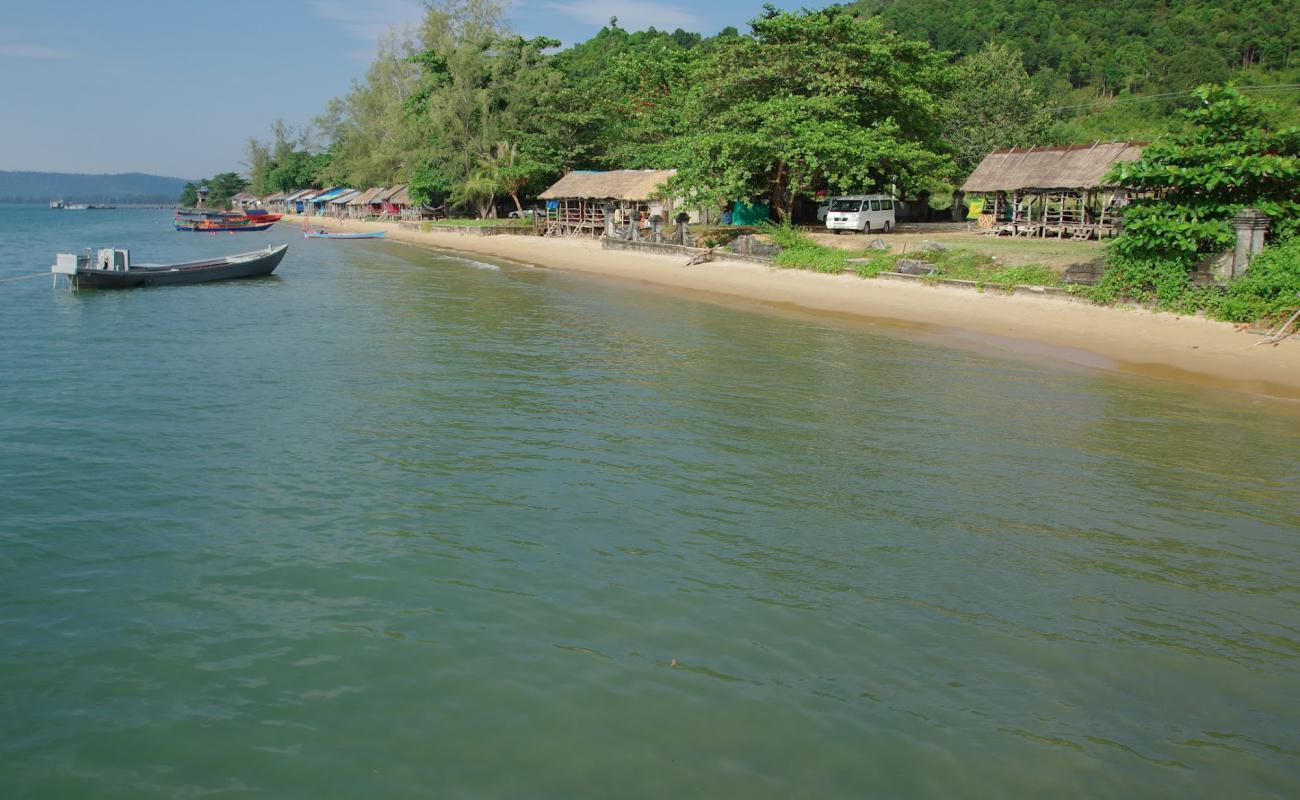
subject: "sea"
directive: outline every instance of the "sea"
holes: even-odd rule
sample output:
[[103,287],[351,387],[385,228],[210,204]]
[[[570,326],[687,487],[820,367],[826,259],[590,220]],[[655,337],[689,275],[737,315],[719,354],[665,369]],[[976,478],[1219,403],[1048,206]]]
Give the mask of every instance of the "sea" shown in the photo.
[[[256,235],[175,233],[168,211],[0,209],[0,798],[571,798],[1300,797],[1300,411],[1281,401],[1120,373],[888,327],[379,241],[306,240],[288,223]],[[164,262],[240,252],[283,241],[291,248],[273,277],[198,286],[74,292],[49,280],[54,253],[108,245],[131,247],[134,260]]]

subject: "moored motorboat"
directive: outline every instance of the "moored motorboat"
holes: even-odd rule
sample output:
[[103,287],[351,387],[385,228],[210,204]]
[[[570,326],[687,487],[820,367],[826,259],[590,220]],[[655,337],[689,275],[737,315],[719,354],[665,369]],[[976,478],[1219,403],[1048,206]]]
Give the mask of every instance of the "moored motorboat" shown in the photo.
[[383,231],[363,232],[328,232],[321,229],[307,229],[302,232],[305,238],[343,239],[347,240],[358,239],[373,239],[384,238],[387,232]]
[[100,248],[92,258],[90,251],[82,255],[59,253],[50,271],[56,276],[63,275],[68,277],[72,288],[126,288],[131,287],[193,284],[214,281],[270,275],[280,263],[288,249],[288,244],[214,259],[171,264],[132,264],[129,250],[118,248]]

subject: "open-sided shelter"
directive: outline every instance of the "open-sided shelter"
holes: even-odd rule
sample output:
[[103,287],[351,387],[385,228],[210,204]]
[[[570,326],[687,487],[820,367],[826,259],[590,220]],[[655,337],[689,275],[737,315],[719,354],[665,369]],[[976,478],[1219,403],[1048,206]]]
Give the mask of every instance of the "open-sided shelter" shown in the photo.
[[960,189],[968,195],[984,195],[985,204],[978,221],[979,226],[1010,235],[1084,239],[1101,238],[1117,234],[1122,223],[1122,212],[1136,193],[1132,188],[1112,185],[1104,178],[1116,163],[1138,160],[1143,148],[1142,144],[1127,142],[999,150],[987,155]]
[[605,228],[607,203],[612,207],[617,225],[631,219],[636,211],[646,215],[661,214],[666,221],[674,210],[672,201],[661,196],[665,184],[676,175],[676,170],[615,170],[611,171],[572,171],[538,196],[546,202],[546,235],[565,236],[600,236]]

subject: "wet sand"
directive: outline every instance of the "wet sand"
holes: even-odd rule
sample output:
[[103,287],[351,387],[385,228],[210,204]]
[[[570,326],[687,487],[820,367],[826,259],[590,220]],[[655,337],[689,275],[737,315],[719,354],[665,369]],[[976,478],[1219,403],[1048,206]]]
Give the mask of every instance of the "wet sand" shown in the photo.
[[[782,269],[738,261],[719,260],[687,268],[681,257],[603,250],[598,241],[511,236],[472,236],[453,232],[416,230],[389,223],[312,219],[309,223],[330,229],[357,231],[386,230],[390,239],[441,250],[458,251],[518,261],[540,267],[602,276],[688,291],[742,298],[773,306],[850,316],[893,326],[923,330],[1000,349],[1044,356],[1089,366],[1300,401],[1300,337],[1293,337],[1275,346],[1259,344],[1262,338],[1226,323],[1135,308],[1110,308],[1065,299],[971,291],[957,288]],[[287,216],[284,224],[298,225],[304,218]]]

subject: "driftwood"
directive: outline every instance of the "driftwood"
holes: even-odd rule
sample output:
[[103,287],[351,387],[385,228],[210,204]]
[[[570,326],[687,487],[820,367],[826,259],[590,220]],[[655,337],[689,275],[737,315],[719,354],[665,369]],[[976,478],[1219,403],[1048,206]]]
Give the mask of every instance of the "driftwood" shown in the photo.
[[1300,317],[1300,309],[1298,309],[1289,319],[1276,329],[1269,334],[1264,340],[1256,343],[1256,347],[1263,344],[1272,344],[1276,345],[1289,336],[1288,332],[1293,323]]
[[687,262],[684,266],[688,267],[711,261],[713,260],[713,256],[714,248],[710,248],[702,253],[695,256]]

